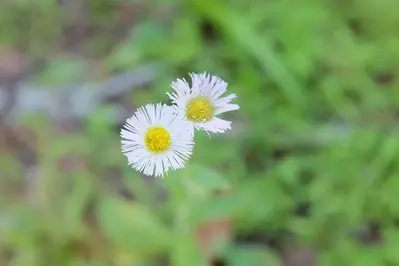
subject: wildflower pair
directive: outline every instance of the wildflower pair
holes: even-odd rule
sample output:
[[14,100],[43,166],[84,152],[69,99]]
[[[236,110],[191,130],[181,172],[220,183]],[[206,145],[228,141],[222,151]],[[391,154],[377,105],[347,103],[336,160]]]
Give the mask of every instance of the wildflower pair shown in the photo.
[[231,128],[231,122],[218,118],[217,115],[225,112],[239,109],[238,105],[229,102],[236,97],[235,93],[221,98],[226,91],[227,83],[218,77],[209,75],[205,72],[200,74],[190,74],[192,82],[191,86],[183,79],[178,79],[172,83],[173,93],[167,93],[172,102],[171,106],[163,104],[148,104],[138,109],[126,122],[121,130],[122,144],[122,153],[127,157],[129,165],[146,175],[162,176],[170,170],[183,168],[186,160],[191,156],[194,146],[194,130],[204,130],[209,133],[222,133]]

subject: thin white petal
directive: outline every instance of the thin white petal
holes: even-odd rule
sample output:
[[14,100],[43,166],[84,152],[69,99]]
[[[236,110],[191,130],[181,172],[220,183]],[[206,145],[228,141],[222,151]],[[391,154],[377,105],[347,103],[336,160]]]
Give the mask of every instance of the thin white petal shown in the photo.
[[215,110],[215,115],[216,115],[230,111],[238,110],[240,108],[239,105],[235,104],[226,104],[221,107],[217,108],[216,112]]
[[[193,137],[191,133],[192,125],[187,121],[172,107],[160,103],[155,105],[149,104],[138,109],[133,116],[127,119],[125,124],[121,130],[122,143],[122,153],[127,157],[129,165],[145,175],[163,176],[170,170],[175,170],[184,167],[184,162],[190,158],[194,146]],[[158,154],[152,153],[145,148],[144,141],[144,137],[149,127],[154,126],[162,126],[168,131],[171,136],[172,141],[171,146],[167,151]]]
[[223,133],[227,130],[231,129],[231,121],[229,121],[214,117],[211,121],[210,121],[202,123],[195,123],[195,127],[202,129],[208,132],[217,133]]
[[[231,128],[231,122],[217,118],[216,116],[222,113],[239,109],[239,105],[230,103],[233,99],[237,97],[235,93],[224,97],[220,97],[227,91],[227,83],[218,76],[211,75],[206,72],[201,73],[190,73],[191,83],[191,88],[185,79],[178,79],[172,83],[173,93],[168,95],[174,105],[175,111],[183,115],[184,117],[188,102],[193,99],[199,96],[204,96],[209,98],[215,108],[215,115],[211,121],[204,123],[192,123],[196,129],[202,129],[208,132],[222,133]],[[192,135],[195,134],[193,130]]]

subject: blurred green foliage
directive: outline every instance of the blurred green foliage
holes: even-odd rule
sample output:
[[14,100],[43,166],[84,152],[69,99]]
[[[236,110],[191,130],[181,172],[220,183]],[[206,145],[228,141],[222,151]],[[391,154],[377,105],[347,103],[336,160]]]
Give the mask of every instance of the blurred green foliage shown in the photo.
[[[27,117],[23,124],[36,134],[37,165],[27,171],[11,152],[1,154],[0,265],[43,266],[162,265],[185,266],[206,265],[203,252],[196,237],[198,227],[210,221],[221,220],[233,221],[232,229],[228,231],[229,240],[213,250],[227,265],[248,266],[281,266],[286,247],[308,245],[314,248],[320,266],[348,265],[353,266],[399,265],[399,233],[398,229],[399,207],[396,201],[399,189],[398,87],[399,49],[399,19],[396,0],[289,0],[259,1],[174,0],[170,1],[132,1],[131,5],[139,10],[135,21],[124,38],[110,45],[113,39],[104,33],[89,38],[90,53],[114,72],[132,68],[148,61],[159,61],[164,69],[149,90],[135,90],[130,96],[133,104],[143,104],[149,101],[165,101],[170,82],[191,72],[209,71],[228,81],[230,90],[238,94],[239,111],[228,116],[234,121],[232,131],[227,134],[209,137],[200,133],[196,136],[195,154],[185,169],[171,173],[163,180],[143,178],[130,168],[121,153],[118,129],[106,124],[109,109],[105,106],[93,114],[82,130],[71,133],[55,132],[50,122],[35,116]],[[25,1],[3,1],[0,5],[0,39],[3,44],[24,47],[31,56],[47,55],[62,34],[63,7],[53,0]],[[80,60],[52,58],[51,66],[39,76],[38,83],[61,84],[81,79],[85,67]],[[107,28],[119,18],[114,10],[128,1],[91,0],[89,9],[95,27]],[[30,182],[22,192],[18,188],[27,177]],[[121,190],[133,195],[134,200],[122,195]],[[366,236],[373,233],[378,236],[366,241]],[[246,240],[256,236],[266,241]],[[370,230],[370,225],[377,225],[377,230]]]

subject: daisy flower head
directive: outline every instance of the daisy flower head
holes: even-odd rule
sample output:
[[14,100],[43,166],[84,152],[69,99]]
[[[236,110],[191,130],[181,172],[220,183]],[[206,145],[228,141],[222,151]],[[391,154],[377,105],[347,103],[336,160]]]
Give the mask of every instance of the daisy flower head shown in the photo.
[[239,105],[230,103],[232,99],[236,98],[236,94],[233,93],[223,97],[222,96],[227,90],[227,83],[217,76],[212,76],[205,72],[197,74],[195,73],[190,73],[192,83],[190,88],[190,86],[185,79],[178,79],[172,82],[172,88],[174,91],[168,95],[175,107],[184,117],[188,121],[197,129],[215,133],[223,133],[227,130],[231,129],[231,121],[224,120],[217,117],[219,114],[239,109]]
[[138,109],[126,122],[121,130],[122,144],[122,153],[128,158],[128,164],[145,175],[163,176],[170,169],[175,170],[184,167],[185,162],[191,156],[194,144],[190,128],[190,124],[178,113],[171,107],[163,104],[148,104]]

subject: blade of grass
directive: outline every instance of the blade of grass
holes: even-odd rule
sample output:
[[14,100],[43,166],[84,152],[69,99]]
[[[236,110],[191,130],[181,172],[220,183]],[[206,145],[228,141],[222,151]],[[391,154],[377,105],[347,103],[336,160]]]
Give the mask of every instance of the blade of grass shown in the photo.
[[258,35],[249,25],[248,21],[242,16],[215,0],[194,0],[193,3],[196,9],[213,22],[229,37],[260,64],[263,70],[284,92],[287,98],[294,107],[301,109],[306,106],[306,102],[304,96],[302,87],[289,72],[286,68],[281,60],[273,51],[270,41]]

